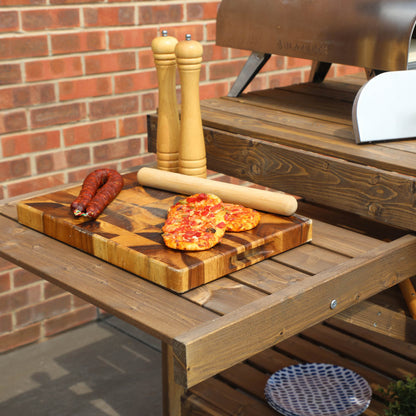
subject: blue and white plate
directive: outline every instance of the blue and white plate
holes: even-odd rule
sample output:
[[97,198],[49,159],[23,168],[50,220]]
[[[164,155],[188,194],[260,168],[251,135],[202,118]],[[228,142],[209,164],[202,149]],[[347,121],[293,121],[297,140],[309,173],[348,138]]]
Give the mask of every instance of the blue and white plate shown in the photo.
[[286,416],[358,416],[366,410],[371,401],[372,391],[366,380],[356,373],[348,369],[330,364],[312,363],[308,364],[300,364],[287,367],[273,374],[269,379],[265,388],[265,397],[270,406],[275,410]]

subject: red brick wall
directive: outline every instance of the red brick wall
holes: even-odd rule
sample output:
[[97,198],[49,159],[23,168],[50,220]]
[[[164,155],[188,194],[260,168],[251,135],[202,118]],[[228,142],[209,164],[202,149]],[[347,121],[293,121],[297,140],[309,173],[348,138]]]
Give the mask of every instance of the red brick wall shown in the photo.
[[[150,44],[163,28],[181,40],[189,33],[204,46],[204,61],[201,73],[200,93],[201,99],[225,95],[245,61],[247,53],[215,46],[215,19],[219,1],[147,1],[143,2],[104,0],[0,0],[0,201],[53,186],[82,180],[88,171],[103,166],[123,170],[154,159],[147,153],[146,132],[146,115],[157,108],[157,81]],[[0,258],[0,352],[44,338],[95,318],[95,308]],[[309,65],[307,61],[276,56],[269,61],[250,88],[261,89],[307,80]],[[331,71],[346,71],[342,66]]]

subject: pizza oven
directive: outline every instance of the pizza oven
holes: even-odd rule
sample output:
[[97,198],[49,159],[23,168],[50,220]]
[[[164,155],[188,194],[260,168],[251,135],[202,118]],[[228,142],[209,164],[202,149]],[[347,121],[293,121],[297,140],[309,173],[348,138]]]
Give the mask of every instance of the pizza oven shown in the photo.
[[251,51],[251,54],[229,93],[230,96],[238,96],[273,54],[313,60],[310,81],[317,82],[322,81],[333,63],[364,67],[369,77],[379,72],[416,69],[416,36],[414,32],[416,17],[416,0],[222,0],[218,11],[216,41],[217,45],[227,47]]

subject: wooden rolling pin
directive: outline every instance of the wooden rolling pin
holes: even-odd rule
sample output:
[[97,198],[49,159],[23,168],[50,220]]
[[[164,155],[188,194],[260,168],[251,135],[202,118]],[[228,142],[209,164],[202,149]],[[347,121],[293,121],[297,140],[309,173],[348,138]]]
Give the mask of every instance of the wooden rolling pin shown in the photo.
[[187,175],[144,167],[139,170],[137,174],[138,181],[141,185],[165,190],[182,194],[207,193],[211,193],[216,195],[226,202],[238,204],[262,211],[288,216],[294,214],[297,209],[297,200],[292,196],[286,194],[256,189]]

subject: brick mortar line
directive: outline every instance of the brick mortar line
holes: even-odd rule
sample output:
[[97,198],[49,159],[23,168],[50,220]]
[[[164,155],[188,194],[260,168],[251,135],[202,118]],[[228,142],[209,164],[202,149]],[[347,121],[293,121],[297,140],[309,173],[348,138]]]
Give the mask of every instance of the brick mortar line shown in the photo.
[[[216,1],[208,0],[186,0],[186,2],[175,0],[174,1],[168,0],[164,0],[162,4],[159,0],[147,1],[143,1],[139,4],[126,1],[127,2],[99,3],[94,2],[79,4],[54,4],[52,5],[48,3],[43,5],[18,5],[2,6],[8,9],[3,11],[16,12],[20,18],[23,12],[44,11],[49,11],[61,9],[72,10],[79,10],[80,17],[83,18],[84,10],[89,9],[100,9],[123,8],[132,8],[135,10],[135,14],[143,7],[153,6],[157,7],[165,5],[173,6],[176,5],[183,6],[184,12],[186,17],[187,8],[186,6],[190,4],[207,4],[216,3]],[[19,29],[23,31],[22,22],[19,20]],[[137,17],[137,24],[141,24],[138,20],[138,14]],[[200,19],[203,20],[213,20],[211,19]]]
[[[113,82],[116,77],[122,76],[150,73],[156,70],[156,67],[144,68],[137,68],[118,71],[106,72],[99,72],[86,75],[84,66],[82,74],[59,78],[54,78],[31,81],[23,81],[20,83],[1,85],[0,91],[9,89],[54,84],[58,89],[60,83],[67,81],[72,81],[88,79],[99,79],[111,77]],[[259,74],[261,76],[276,75],[282,73],[288,73],[303,70],[311,70],[307,64],[303,66],[290,68],[285,67],[268,70]],[[234,63],[244,60],[244,58],[232,58],[224,60],[215,60],[201,63],[206,66],[206,70],[209,71],[212,65],[224,63]],[[60,101],[59,97],[58,101],[25,106],[1,109],[0,111],[7,111],[18,108],[23,108],[53,105],[53,103],[66,103],[72,101],[77,101],[77,99]],[[212,84],[223,81],[231,80],[236,78],[238,74],[226,78],[210,79],[201,80],[200,85]],[[116,96],[130,94],[134,92],[114,93],[100,96],[89,96],[84,98],[95,99],[99,97]],[[157,87],[150,87],[145,89],[140,89],[135,93],[139,93],[153,91],[157,91]],[[22,74],[27,78],[26,70],[22,70]],[[85,60],[82,58],[82,65],[85,66]],[[59,96],[58,91],[55,91],[57,97]],[[178,80],[177,86],[180,85]]]
[[[88,119],[75,123],[54,125],[42,127],[31,129],[27,129],[20,131],[15,132],[11,132],[0,134],[0,142],[3,137],[8,137],[19,136],[29,134],[46,133],[56,131],[63,132],[63,130],[74,127],[88,126],[105,122],[113,120],[117,122],[121,118],[140,116],[146,116],[150,114],[154,114],[155,110],[147,110],[149,111],[138,112],[116,116],[108,117],[103,118],[95,120]],[[141,135],[148,134],[145,132],[138,134]],[[13,158],[13,156],[8,156],[7,159]],[[95,142],[87,142],[90,144]],[[118,136],[113,139],[119,138]],[[21,156],[20,154],[15,157]],[[105,140],[111,140],[110,138]],[[73,146],[68,147],[72,148]]]
[[[84,143],[70,146],[71,147],[65,146],[61,147],[52,149],[48,149],[40,151],[23,153],[18,155],[8,157],[3,159],[2,162],[10,162],[17,161],[23,158],[29,157],[30,158],[36,158],[37,156],[60,153],[69,152],[73,150],[84,149],[86,148],[93,149],[107,143],[124,142],[136,138],[141,140],[147,138],[147,132],[137,134],[132,134],[127,136],[98,140],[100,141],[88,142]],[[108,163],[115,162],[130,158],[132,156],[128,156],[123,158],[112,161],[108,161]],[[51,173],[46,174],[42,174],[34,172],[31,172],[36,176],[47,176]],[[69,168],[63,169],[59,172],[72,169],[76,171],[80,167],[74,168]],[[12,183],[13,179],[9,181],[4,181],[1,183]],[[21,177],[20,180],[14,180],[17,182],[21,182]],[[141,154],[135,156],[141,156]]]
[[[105,26],[88,26],[82,25],[70,27],[58,28],[48,28],[35,30],[26,30],[22,29],[18,32],[14,31],[7,32],[7,31],[0,33],[0,39],[18,39],[24,37],[51,36],[56,35],[66,35],[89,32],[112,32],[133,29],[140,29],[144,30],[149,29],[157,29],[158,32],[166,28],[173,27],[179,27],[195,25],[204,26],[217,22],[215,19],[196,19],[194,20],[185,20],[178,22],[154,23],[144,23],[146,24],[136,23],[123,25]],[[198,40],[201,42],[209,40]],[[50,8],[45,9],[50,11]]]
[[[134,5],[131,1],[120,1],[109,3],[96,3],[92,1],[80,4],[52,4],[48,1],[45,5],[15,5],[1,6],[7,9],[21,9],[34,10],[43,9],[50,10],[50,6],[58,8],[74,8],[87,7],[91,5],[95,5],[99,7],[106,6],[110,7],[113,5],[117,6],[120,5]],[[176,4],[183,5],[185,2],[178,0],[163,0],[163,3],[159,0],[148,0],[144,1],[141,1],[140,5],[136,5],[137,7],[153,5],[162,5],[167,4],[172,5]],[[215,3],[220,3],[215,0],[186,0],[185,4],[202,3],[206,4]]]
[[[60,59],[71,58],[90,56],[95,56],[107,54],[115,53],[138,52],[147,50],[151,50],[151,44],[137,47],[121,48],[113,49],[105,48],[107,49],[90,50],[78,52],[73,52],[52,54],[50,46],[48,42],[48,55],[35,56],[31,57],[14,58],[0,59],[0,65],[5,64],[22,64],[27,63],[36,62],[40,60],[45,61],[51,61]],[[218,62],[222,61],[226,62],[230,59],[239,59],[237,58],[228,58],[224,59],[219,59]],[[207,41],[200,41],[202,45],[207,45],[211,46],[212,42],[208,44]],[[141,70],[141,68],[136,68],[136,70]],[[83,31],[80,31],[81,34]]]
[[[119,159],[111,160],[85,165],[81,168],[95,169],[106,164],[115,164],[119,165],[129,160],[139,157],[145,157],[152,154],[148,152],[144,152],[136,155],[131,155]],[[39,179],[44,178],[51,176],[51,173],[38,173],[36,174],[31,174],[31,175],[8,181],[3,181],[2,185],[7,187],[9,185],[18,184],[24,181],[35,179]],[[65,179],[66,183],[70,184],[68,181],[68,175],[72,173],[80,170],[80,166],[76,167],[65,168],[61,170],[54,171],[54,175],[64,174]],[[0,205],[4,201],[9,199],[13,199],[16,197],[10,197],[7,195],[2,201],[0,198]],[[45,193],[48,193],[48,189],[44,188]],[[21,199],[19,195],[16,199]],[[25,198],[23,193],[21,197]]]
[[[0,115],[3,111],[6,112],[19,110],[26,110],[28,117],[28,128],[22,131],[33,132],[44,127],[35,128],[31,126],[30,122],[29,111],[36,109],[45,109],[74,104],[84,104],[87,106],[86,110],[86,119],[92,122],[97,122],[104,119],[91,119],[90,116],[89,105],[99,101],[138,96],[140,92],[130,91],[131,92],[119,93],[114,93],[106,95],[94,96],[90,96],[68,100],[51,102],[40,104],[35,104],[30,106],[14,107],[10,109],[0,110]],[[147,115],[143,112],[137,111],[138,112],[127,113],[117,116],[107,118],[111,119],[123,116],[124,117],[136,115]],[[144,93],[148,93],[157,90],[154,88],[150,88],[145,90],[140,90]],[[79,124],[77,122],[58,124],[56,126]],[[10,133],[0,134],[0,138],[5,135],[16,134],[20,132],[14,132]]]

